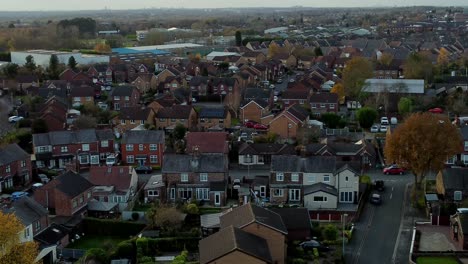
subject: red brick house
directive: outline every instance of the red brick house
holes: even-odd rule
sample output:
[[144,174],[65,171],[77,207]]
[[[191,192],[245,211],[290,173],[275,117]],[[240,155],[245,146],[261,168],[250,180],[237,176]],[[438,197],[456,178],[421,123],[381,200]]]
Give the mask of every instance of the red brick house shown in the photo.
[[247,119],[248,120],[254,121],[259,123],[261,122],[261,118],[269,113],[269,103],[266,101],[261,99],[258,99],[254,100],[250,100],[240,107],[240,112],[241,122],[245,123]]
[[85,130],[67,131],[56,131],[38,134],[33,134],[33,149],[36,168],[56,168],[65,168],[68,163],[73,163],[78,168],[88,167],[92,165],[99,165],[101,161],[105,160],[107,155],[114,153],[114,135],[111,129],[104,130],[86,129]]
[[85,215],[87,203],[92,197],[92,191],[93,187],[92,183],[87,180],[80,175],[68,170],[67,172],[57,177],[34,192],[34,199],[43,206],[49,209],[54,209],[57,216],[73,216],[79,214]]
[[222,153],[227,155],[229,152],[229,141],[228,136],[229,136],[227,132],[189,132],[186,136],[187,143],[186,146],[186,153],[192,153],[196,150],[200,153]]
[[132,86],[116,86],[110,96],[110,98],[112,102],[112,108],[115,110],[119,111],[121,108],[126,107],[134,107],[139,105],[140,101],[140,93],[136,87]]
[[90,86],[75,86],[71,87],[70,93],[69,97],[70,96],[72,100],[72,106],[74,107],[78,107],[82,105],[89,104],[94,104],[95,88]]
[[164,131],[158,130],[131,130],[124,133],[121,143],[121,147],[122,161],[126,164],[131,165],[162,166],[165,138]]
[[269,123],[269,131],[277,134],[284,139],[295,138],[299,129],[305,125],[306,125],[309,119],[309,114],[300,104],[295,104],[285,109],[271,120]]
[[155,113],[152,108],[143,108],[136,106],[138,107],[127,107],[121,108],[120,112],[113,120],[115,127],[120,133],[124,133],[124,132],[135,128],[141,125],[149,124],[150,125],[154,125],[154,121]]
[[290,106],[294,104],[307,105],[310,98],[311,94],[310,90],[306,89],[289,89],[285,91],[284,91],[281,97],[281,101],[282,101],[285,107],[286,107]]
[[173,106],[160,108],[155,116],[155,120],[156,128],[158,129],[173,130],[177,124],[181,124],[189,130],[193,130],[197,125],[198,120],[196,111],[194,109],[191,105],[171,105]]
[[91,77],[96,79],[101,82],[112,82],[113,80],[113,73],[112,69],[109,65],[103,64],[96,64],[94,65],[93,65],[88,69],[87,74]]
[[329,112],[334,113],[338,113],[339,107],[339,101],[338,94],[334,93],[315,93],[311,95],[309,100],[312,114],[316,115],[320,115],[323,113],[327,113]]
[[63,100],[57,97],[53,96],[46,101],[39,112],[40,114],[40,118],[44,120],[47,125],[48,131],[55,131],[64,130],[66,126],[68,106]]
[[27,153],[20,147],[16,144],[11,144],[0,147],[0,194],[2,191],[2,189],[10,189],[16,187],[24,186],[28,186],[32,181],[31,155]]
[[224,206],[226,203],[227,179],[228,175],[228,159],[225,154],[215,153],[200,153],[196,151],[190,155],[188,154],[165,154],[162,170],[163,181],[166,185],[166,200],[173,203],[177,200],[195,200],[208,203],[215,206]]

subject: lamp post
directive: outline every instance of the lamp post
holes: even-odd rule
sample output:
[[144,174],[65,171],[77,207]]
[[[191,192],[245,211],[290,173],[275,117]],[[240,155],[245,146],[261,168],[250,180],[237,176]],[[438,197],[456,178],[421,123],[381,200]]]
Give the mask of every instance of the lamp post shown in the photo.
[[343,214],[343,222],[342,239],[342,258],[345,259],[345,227],[346,217],[348,216],[347,214]]
[[78,158],[78,154],[81,150],[82,149],[77,149],[75,157],[75,162],[76,172],[79,173],[79,165]]

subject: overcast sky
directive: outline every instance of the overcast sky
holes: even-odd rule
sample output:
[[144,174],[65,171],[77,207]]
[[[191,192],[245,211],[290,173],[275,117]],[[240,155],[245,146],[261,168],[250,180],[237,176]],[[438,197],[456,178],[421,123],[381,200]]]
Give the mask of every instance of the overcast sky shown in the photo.
[[151,8],[168,7],[179,8],[183,7],[188,8],[209,8],[232,7],[288,7],[298,5],[312,7],[359,7],[363,6],[367,7],[390,6],[433,5],[463,5],[468,6],[468,0],[451,0],[447,1],[433,0],[395,0],[391,1],[373,0],[325,0],[255,0],[257,1],[247,0],[226,1],[220,0],[139,0],[73,0],[69,1],[63,0],[1,0],[1,10],[6,11],[27,11],[31,10],[35,11],[39,10],[43,11],[60,10],[89,10],[102,9],[106,7],[110,9],[130,9]]

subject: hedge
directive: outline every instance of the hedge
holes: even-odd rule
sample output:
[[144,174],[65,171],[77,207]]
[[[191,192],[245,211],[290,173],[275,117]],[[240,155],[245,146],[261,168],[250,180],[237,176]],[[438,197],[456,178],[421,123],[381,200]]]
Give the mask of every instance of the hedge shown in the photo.
[[112,236],[127,237],[136,235],[144,229],[145,224],[140,223],[130,222],[115,220],[104,219],[88,218],[84,218],[83,225],[86,233],[96,235]]
[[198,237],[170,237],[166,238],[160,238],[148,239],[148,244],[147,244],[149,252],[168,252],[181,251],[185,249],[189,251],[198,251],[198,245],[200,238]]

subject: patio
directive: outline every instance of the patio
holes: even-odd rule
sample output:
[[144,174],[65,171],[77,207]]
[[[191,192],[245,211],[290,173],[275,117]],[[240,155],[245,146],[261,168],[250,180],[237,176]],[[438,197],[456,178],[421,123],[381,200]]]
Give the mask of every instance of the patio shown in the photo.
[[419,247],[418,251],[460,251],[462,250],[457,243],[451,239],[450,234],[451,230],[449,226],[420,225],[418,225],[417,228],[421,233]]

